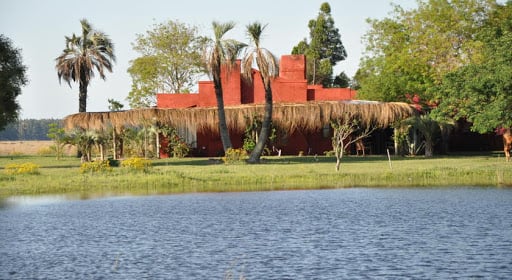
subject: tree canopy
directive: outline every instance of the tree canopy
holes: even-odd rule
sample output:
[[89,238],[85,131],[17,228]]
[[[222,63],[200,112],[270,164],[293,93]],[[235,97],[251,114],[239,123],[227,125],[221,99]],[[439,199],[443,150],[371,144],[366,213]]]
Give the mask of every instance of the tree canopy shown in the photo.
[[186,93],[191,92],[197,81],[200,74],[204,72],[204,64],[202,58],[202,51],[206,43],[206,39],[198,35],[198,29],[193,26],[182,23],[178,21],[169,21],[167,22],[153,25],[152,29],[143,34],[138,34],[136,39],[133,45],[133,49],[141,54],[141,56],[132,61],[128,71],[132,78],[132,88],[127,98],[132,108],[150,107],[156,104],[155,98],[156,93]]
[[7,124],[11,123],[17,120],[20,108],[20,106],[16,99],[21,93],[21,87],[27,84],[28,81],[26,77],[26,68],[23,64],[21,54],[21,50],[14,47],[10,39],[1,34],[0,35],[0,130],[3,130]]
[[482,133],[489,132],[501,127],[512,127],[512,51],[512,2],[508,2],[506,5],[497,7],[490,15],[482,29],[478,32],[476,37],[483,41],[482,58],[481,62],[471,63],[448,74],[444,77],[443,82],[437,89],[437,96],[444,100],[434,112],[443,116],[459,119],[466,119],[472,123],[472,130]]
[[306,55],[307,61],[307,79],[309,84],[322,84],[325,86],[331,86],[333,82],[333,68],[338,62],[346,59],[347,53],[345,48],[341,40],[339,29],[335,27],[334,19],[331,14],[331,9],[329,4],[326,2],[321,5],[317,18],[310,20],[308,24],[310,40],[305,39],[299,42],[292,50],[292,54],[302,54]]
[[467,64],[482,61],[481,53],[482,43],[475,36],[496,4],[494,0],[418,0],[418,9],[405,10],[396,4],[394,10],[390,17],[381,20],[369,19],[370,29],[363,38],[366,48],[356,79],[361,88],[358,95],[362,98],[385,101],[405,101],[406,94],[420,94],[424,100],[431,100],[435,96],[428,90],[441,83],[445,75]]
[[396,5],[391,17],[380,20],[369,20],[371,29],[364,37],[367,49],[356,76],[356,81],[361,88],[358,92],[360,98],[388,101],[404,101],[412,95],[429,105],[433,119],[444,121],[464,119],[470,122],[474,131],[482,133],[512,126],[512,51],[512,1],[500,5],[496,0],[417,0],[418,8],[407,11]]

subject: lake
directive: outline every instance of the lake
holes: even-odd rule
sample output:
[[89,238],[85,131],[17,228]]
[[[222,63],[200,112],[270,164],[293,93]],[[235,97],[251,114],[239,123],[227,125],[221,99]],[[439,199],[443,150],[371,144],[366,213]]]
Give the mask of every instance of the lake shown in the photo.
[[248,279],[510,279],[512,272],[512,189],[455,187],[451,188],[398,188],[394,189],[364,188],[312,191],[195,194],[176,195],[103,197],[84,200],[62,196],[14,197],[0,201],[0,279],[238,279],[242,276]]

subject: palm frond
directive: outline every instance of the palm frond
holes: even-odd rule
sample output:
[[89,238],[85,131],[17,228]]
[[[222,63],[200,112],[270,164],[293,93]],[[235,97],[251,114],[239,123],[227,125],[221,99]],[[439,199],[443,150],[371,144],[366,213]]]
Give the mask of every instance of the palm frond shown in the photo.
[[265,87],[269,89],[271,80],[277,76],[279,72],[278,59],[267,49],[260,47],[260,43],[262,34],[267,25],[263,25],[258,22],[254,22],[246,26],[247,30],[247,34],[254,46],[246,49],[246,52],[242,61],[242,72],[244,77],[252,83],[252,66],[256,64],[261,74]]
[[105,80],[105,70],[112,73],[113,64],[116,60],[114,53],[114,45],[107,35],[99,31],[95,31],[87,20],[84,19],[80,21],[82,28],[82,36],[76,36],[74,33],[71,37],[65,36],[66,46],[61,55],[56,58],[56,68],[59,81],[64,80],[71,86],[71,81],[88,84],[90,79],[94,77],[94,70],[98,71],[101,78]]
[[249,39],[253,42],[258,49],[259,49],[261,36],[265,28],[266,28],[267,24],[263,25],[260,25],[262,24],[258,22],[254,22],[246,26],[247,36],[248,34]]

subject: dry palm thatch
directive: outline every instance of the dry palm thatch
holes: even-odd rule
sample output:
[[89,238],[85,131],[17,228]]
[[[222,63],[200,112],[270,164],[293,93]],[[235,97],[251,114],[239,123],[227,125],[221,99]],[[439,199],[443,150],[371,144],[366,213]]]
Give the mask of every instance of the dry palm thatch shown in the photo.
[[[409,104],[397,102],[388,103],[363,101],[323,101],[321,102],[293,103],[279,103],[273,105],[273,123],[290,132],[297,130],[315,130],[329,124],[331,120],[349,117],[359,120],[362,125],[369,126],[386,127],[398,120],[407,118],[414,114],[414,110]],[[119,128],[125,126],[135,126],[160,123],[175,127],[184,127],[192,131],[196,130],[203,131],[218,131],[217,107],[204,108],[160,109],[155,108],[145,109],[138,109],[115,112],[93,112],[79,113],[68,116],[64,119],[66,129],[79,128],[90,130],[100,130],[110,127]],[[247,120],[251,121],[255,118],[261,118],[264,112],[264,104],[252,104],[248,105],[231,106],[225,108],[228,127],[233,130],[242,131],[246,128]]]

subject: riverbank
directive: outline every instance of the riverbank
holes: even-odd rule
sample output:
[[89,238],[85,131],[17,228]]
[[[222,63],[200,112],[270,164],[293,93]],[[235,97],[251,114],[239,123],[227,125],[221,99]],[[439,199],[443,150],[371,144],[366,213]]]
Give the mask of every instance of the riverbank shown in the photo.
[[[347,156],[343,158],[340,172],[335,172],[335,159],[331,157],[266,157],[264,163],[257,165],[220,163],[219,159],[197,158],[171,159],[153,160],[149,171],[145,172],[116,167],[104,172],[80,173],[80,160],[74,157],[66,157],[60,160],[46,156],[0,156],[0,196],[70,193],[97,194],[153,194],[172,193],[254,191],[364,187],[485,186],[507,187],[512,185],[512,163],[507,163],[500,152],[474,155],[455,155],[431,158],[417,157],[392,157],[390,162],[387,157],[378,155],[365,157]],[[29,162],[39,166],[39,174],[7,174],[5,167],[10,164],[20,164]]]

